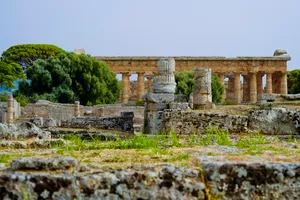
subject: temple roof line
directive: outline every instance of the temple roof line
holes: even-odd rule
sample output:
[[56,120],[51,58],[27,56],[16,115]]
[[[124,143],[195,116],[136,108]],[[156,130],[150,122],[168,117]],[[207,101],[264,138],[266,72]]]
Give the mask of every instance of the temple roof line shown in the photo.
[[173,58],[176,60],[193,60],[210,61],[214,61],[218,60],[223,61],[223,60],[228,61],[238,61],[242,60],[245,61],[250,60],[248,61],[257,60],[277,60],[288,61],[292,58],[288,55],[283,55],[281,56],[244,56],[232,57],[212,56],[97,56],[94,58],[101,60],[128,60],[142,60],[146,61],[147,60],[151,60],[156,61],[162,58]]

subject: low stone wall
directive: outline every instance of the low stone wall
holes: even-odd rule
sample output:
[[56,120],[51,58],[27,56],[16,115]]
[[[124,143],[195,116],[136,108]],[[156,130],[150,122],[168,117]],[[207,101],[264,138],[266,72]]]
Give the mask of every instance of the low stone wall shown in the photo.
[[273,109],[255,110],[251,111],[248,116],[230,115],[225,115],[217,114],[186,111],[176,110],[172,110],[168,109],[164,111],[163,117],[164,129],[167,131],[174,130],[178,134],[190,134],[194,133],[203,132],[207,128],[214,126],[224,130],[227,130],[232,133],[260,132],[265,134],[280,135],[280,134],[285,135],[292,134],[296,135],[300,134],[300,110],[290,110],[283,108],[271,108]]
[[[195,163],[199,163],[196,168],[180,167],[170,165],[148,166],[133,166],[123,169],[99,169],[93,172],[90,168],[82,164],[76,159],[69,157],[55,157],[46,159],[25,157],[11,162],[10,167],[0,172],[0,192],[3,199],[107,199],[192,199],[250,199],[298,199],[300,192],[300,163],[278,163],[231,161],[223,158],[201,157],[195,159]],[[200,165],[201,170],[198,170]]]
[[130,199],[134,200],[143,199],[189,199],[193,200],[200,199],[207,199],[205,188],[205,183],[201,180],[200,171],[193,169],[176,167],[167,165],[150,167],[138,167],[134,166],[126,169],[105,169],[94,172],[90,172],[88,168],[80,165],[78,161],[69,157],[64,157],[60,158],[51,158],[47,160],[28,158],[22,158],[12,162],[9,169],[4,172],[0,172],[0,188],[1,196],[5,199],[27,199],[45,199],[63,199],[67,200],[78,199]]
[[[65,119],[70,119],[75,116],[74,115],[74,104],[64,104],[54,103],[47,101],[38,101],[37,103],[33,104],[28,104],[24,107],[22,108],[22,112],[24,117],[32,118],[37,116],[46,119],[52,118],[58,121]],[[82,113],[83,111],[83,106],[80,106],[80,109]]]
[[[54,103],[47,101],[40,101],[34,104],[28,104],[22,109],[24,117],[32,118],[36,116],[41,117],[47,119],[51,118],[57,121],[71,119],[74,117],[74,104],[66,104]],[[135,117],[135,122],[139,123],[143,123],[144,113],[144,107],[140,106],[134,106],[127,104],[112,104],[108,105],[84,106],[80,106],[80,116],[86,116],[107,117],[111,117],[120,116],[122,112],[133,112]]]
[[189,134],[194,133],[201,132],[208,128],[212,126],[218,127],[222,129],[228,130],[231,132],[243,132],[247,131],[248,123],[248,117],[244,116],[223,115],[217,114],[212,114],[195,112],[176,110],[170,110],[168,109],[164,111],[163,117],[164,129],[169,132],[172,128],[177,134]]
[[122,113],[120,117],[80,117],[74,118],[67,120],[62,120],[61,123],[60,127],[65,128],[96,128],[110,130],[117,130],[127,132],[132,132],[132,134],[134,130],[133,127],[133,118],[134,116],[132,112],[130,112],[124,113],[126,112]]

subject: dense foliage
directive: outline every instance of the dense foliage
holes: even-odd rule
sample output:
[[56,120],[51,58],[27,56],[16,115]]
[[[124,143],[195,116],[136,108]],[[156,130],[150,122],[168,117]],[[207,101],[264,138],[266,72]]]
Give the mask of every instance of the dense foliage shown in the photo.
[[13,82],[18,79],[24,79],[25,77],[25,76],[21,67],[19,64],[13,62],[1,61],[0,59],[0,85],[1,87],[10,88],[10,89],[14,87],[14,86]]
[[[182,72],[177,72],[175,75],[175,80],[177,84],[176,89],[176,94],[181,94],[185,96],[187,98],[189,98],[190,92],[191,94],[194,90],[194,72],[192,71],[186,71]],[[212,76],[212,99],[214,103],[220,103],[222,100],[222,96],[224,92],[224,87],[217,76]]]
[[56,57],[51,57],[45,60],[36,60],[27,70],[27,75],[30,82],[24,81],[19,84],[19,89],[14,94],[16,96],[28,98],[32,103],[40,99],[45,99],[53,102],[66,103],[72,103],[76,100],[79,100],[83,105],[106,104],[113,103],[118,100],[120,92],[120,84],[114,73],[110,71],[108,65],[101,61],[99,61],[87,55],[77,55],[73,53],[66,53]]
[[296,70],[289,71],[287,75],[288,87],[288,93],[293,94],[295,94],[300,93],[300,69],[296,69]]
[[25,70],[29,65],[31,65],[35,60],[40,59],[46,59],[52,56],[57,56],[61,53],[65,53],[66,52],[62,49],[54,45],[46,44],[24,44],[20,45],[16,45],[12,46],[2,53],[2,59],[20,64]]

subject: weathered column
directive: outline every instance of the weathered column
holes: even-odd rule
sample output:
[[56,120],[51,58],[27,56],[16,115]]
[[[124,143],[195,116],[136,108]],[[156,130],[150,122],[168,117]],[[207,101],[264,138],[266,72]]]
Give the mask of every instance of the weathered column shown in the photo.
[[240,91],[241,90],[240,85],[240,72],[236,72],[238,73],[234,73],[234,99],[237,104],[239,104],[241,102],[241,98]]
[[219,79],[221,83],[224,87],[224,92],[222,98],[222,102],[225,100],[226,96],[226,90],[224,81],[225,75],[225,73],[224,72],[220,72],[218,73]]
[[7,111],[7,124],[9,125],[13,124],[14,119],[13,118],[13,100],[14,102],[13,97],[14,96],[10,95],[8,96]]
[[244,74],[243,77],[243,101],[245,102],[249,101],[249,76],[248,74]]
[[153,76],[151,75],[149,75],[145,78],[147,78],[148,84],[148,92],[149,92],[152,86],[152,80]]
[[138,88],[137,98],[139,98],[136,100],[141,100],[143,95],[144,95],[145,91],[144,93],[144,83],[145,85],[144,80],[144,73],[138,73],[138,78],[137,82]]
[[130,74],[128,72],[126,73],[122,73],[122,100],[121,98],[122,103],[128,103],[129,96],[130,82],[130,78],[129,80]]
[[80,102],[79,101],[75,101],[74,108],[74,117],[80,117]]
[[256,76],[257,78],[256,72],[251,72],[250,75],[250,102],[255,103],[257,100],[257,83]]
[[151,92],[143,96],[143,100],[145,101],[144,126],[144,134],[153,134],[160,133],[163,128],[163,122],[162,124],[163,116],[163,111],[168,108],[170,103],[174,102],[175,94],[174,96],[176,85],[174,73],[175,73],[175,60],[170,58],[165,59],[160,59],[158,62],[158,74],[153,78],[153,82]]
[[195,71],[194,76],[195,81],[194,85],[193,102],[193,109],[208,109],[213,108],[212,100],[211,85],[211,69],[207,68],[199,68],[194,70]]
[[272,74],[272,93],[274,94],[278,94],[277,87],[278,78],[277,77],[277,73],[276,72]]
[[280,93],[283,94],[288,94],[287,83],[287,72],[281,72],[281,76],[280,87],[281,85],[280,89]]
[[228,86],[226,92],[226,99],[229,100],[234,101],[234,78],[231,74],[228,78]]
[[263,74],[260,72],[258,73],[257,74],[257,92],[258,96],[259,94],[263,94],[263,89],[262,78]]
[[267,73],[266,82],[266,93],[268,94],[272,94],[272,89],[273,91],[272,86],[272,73]]

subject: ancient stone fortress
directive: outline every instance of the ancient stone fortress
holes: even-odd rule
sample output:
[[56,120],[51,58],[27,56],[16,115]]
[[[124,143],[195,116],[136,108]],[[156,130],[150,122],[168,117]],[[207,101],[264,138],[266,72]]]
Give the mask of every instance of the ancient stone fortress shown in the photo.
[[[236,103],[247,102],[256,102],[258,95],[263,93],[270,94],[287,94],[287,61],[292,60],[285,50],[276,50],[273,56],[261,57],[238,57],[234,58],[218,57],[192,57],[188,56],[172,57],[176,62],[176,71],[180,72],[181,71],[191,70],[192,71],[197,68],[210,68],[213,74],[217,74],[224,85],[228,78],[226,99],[234,100]],[[105,61],[110,67],[112,71],[118,74],[122,74],[122,96],[121,100],[123,103],[127,103],[131,95],[130,90],[130,77],[133,73],[138,75],[137,84],[137,96],[139,101],[145,93],[145,85],[144,81],[146,77],[148,81],[148,88],[151,88],[153,76],[158,75],[158,61],[161,57],[108,57],[98,56],[97,59]],[[263,78],[266,74],[266,87],[263,89]],[[242,77],[242,85],[241,82],[241,75]]]

